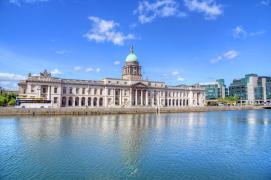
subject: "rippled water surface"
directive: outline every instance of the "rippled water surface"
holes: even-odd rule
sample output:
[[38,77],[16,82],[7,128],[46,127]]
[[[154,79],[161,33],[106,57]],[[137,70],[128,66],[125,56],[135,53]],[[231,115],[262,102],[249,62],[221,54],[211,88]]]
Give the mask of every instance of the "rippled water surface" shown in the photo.
[[271,179],[271,111],[265,110],[256,111],[238,111],[195,113],[182,113],[157,115],[153,114],[133,115],[76,116],[38,117],[0,117],[0,179],[20,179],[24,178],[43,179],[124,179],[128,178],[135,179],[254,179]]

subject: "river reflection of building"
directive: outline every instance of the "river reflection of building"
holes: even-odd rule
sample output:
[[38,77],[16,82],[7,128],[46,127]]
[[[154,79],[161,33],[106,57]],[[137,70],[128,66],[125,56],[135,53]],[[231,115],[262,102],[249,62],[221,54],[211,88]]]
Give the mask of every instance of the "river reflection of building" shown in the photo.
[[17,124],[24,137],[26,137],[30,141],[40,141],[44,140],[52,142],[50,143],[57,142],[60,138],[60,136],[76,137],[80,139],[80,137],[89,139],[90,142],[92,138],[98,138],[98,141],[105,144],[111,144],[112,140],[118,144],[121,152],[123,163],[131,176],[137,172],[142,157],[141,155],[148,145],[154,143],[153,141],[158,141],[156,143],[163,142],[161,138],[165,138],[162,133],[166,133],[170,129],[175,129],[177,133],[184,132],[183,136],[188,140],[200,135],[200,133],[194,129],[200,126],[204,126],[205,121],[202,113],[185,113],[181,114],[159,114],[161,115],[152,114],[116,115],[90,116],[66,116],[42,117],[34,117],[30,118],[31,123],[29,123],[29,117],[25,118],[18,118]]

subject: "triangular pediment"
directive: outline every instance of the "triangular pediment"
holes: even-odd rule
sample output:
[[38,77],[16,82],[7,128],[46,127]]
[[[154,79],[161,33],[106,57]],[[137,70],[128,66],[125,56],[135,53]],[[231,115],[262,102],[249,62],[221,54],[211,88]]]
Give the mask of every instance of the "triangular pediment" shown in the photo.
[[145,88],[149,87],[148,86],[140,82],[133,84],[132,87]]

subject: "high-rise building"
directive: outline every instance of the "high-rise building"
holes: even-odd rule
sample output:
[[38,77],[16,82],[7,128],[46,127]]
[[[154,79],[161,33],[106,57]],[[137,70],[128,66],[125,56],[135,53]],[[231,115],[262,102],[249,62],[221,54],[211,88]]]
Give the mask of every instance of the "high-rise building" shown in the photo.
[[221,98],[225,98],[227,93],[227,90],[225,84],[224,79],[219,79],[214,82],[204,83],[200,83],[199,85],[205,89],[205,96],[206,100],[215,100]]
[[240,101],[243,103],[252,104],[257,104],[270,103],[271,101],[271,77],[261,76],[256,75],[258,74],[247,74],[249,75],[245,75],[245,77],[240,79],[234,79],[229,88],[229,95],[232,96],[236,96],[240,97]]

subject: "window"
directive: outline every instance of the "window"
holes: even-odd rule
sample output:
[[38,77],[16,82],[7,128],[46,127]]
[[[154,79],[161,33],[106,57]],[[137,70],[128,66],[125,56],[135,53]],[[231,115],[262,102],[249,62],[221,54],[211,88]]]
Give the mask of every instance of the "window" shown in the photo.
[[91,94],[91,88],[88,89],[88,94]]
[[69,93],[72,94],[72,88],[70,87],[69,89]]
[[82,89],[82,94],[85,94],[85,88]]
[[57,87],[54,88],[54,93],[57,93]]
[[31,86],[31,92],[34,92],[34,86]]
[[111,89],[108,89],[108,95],[112,94],[111,93]]
[[97,93],[97,89],[94,89],[94,95],[98,94]]
[[76,88],[76,94],[80,93],[79,92],[79,88]]
[[63,94],[66,94],[66,87],[63,87]]
[[103,93],[103,89],[100,89],[100,95],[104,94]]
[[112,83],[110,82],[112,81],[108,81],[108,84]]
[[43,93],[46,93],[46,88],[43,88]]
[[57,97],[54,97],[54,103],[57,103],[58,99]]

